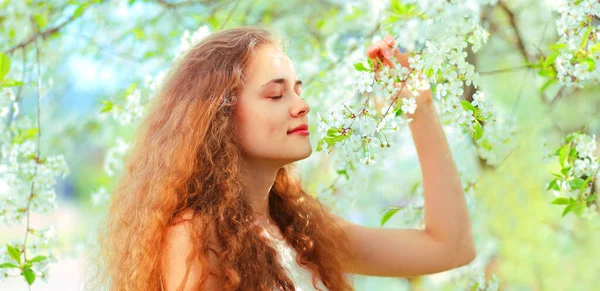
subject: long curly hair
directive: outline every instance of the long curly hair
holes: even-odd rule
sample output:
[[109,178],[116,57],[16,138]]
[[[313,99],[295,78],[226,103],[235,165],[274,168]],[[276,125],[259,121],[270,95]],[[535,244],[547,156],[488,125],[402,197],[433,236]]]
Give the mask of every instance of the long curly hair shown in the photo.
[[[192,48],[173,66],[149,108],[135,137],[132,149],[125,161],[125,172],[116,184],[107,217],[99,231],[99,278],[111,290],[160,290],[160,258],[165,236],[165,231],[184,210],[193,209],[192,230],[193,251],[204,267],[200,284],[206,280],[208,251],[217,251],[219,261],[220,274],[225,290],[296,290],[287,272],[277,259],[278,253],[261,234],[262,228],[255,222],[258,217],[246,196],[246,190],[240,178],[241,149],[235,133],[238,129],[233,118],[238,93],[244,86],[244,73],[255,50],[262,45],[272,44],[283,49],[282,40],[265,29],[254,27],[241,27],[212,33]],[[352,290],[350,276],[342,271],[342,261],[350,256],[347,234],[335,224],[330,212],[318,200],[304,191],[294,164],[287,164],[279,170],[269,194],[269,213],[286,240],[297,252],[296,261],[312,271],[312,285],[316,287],[319,278],[329,290]],[[207,242],[213,235],[222,247],[221,251],[212,249]]]

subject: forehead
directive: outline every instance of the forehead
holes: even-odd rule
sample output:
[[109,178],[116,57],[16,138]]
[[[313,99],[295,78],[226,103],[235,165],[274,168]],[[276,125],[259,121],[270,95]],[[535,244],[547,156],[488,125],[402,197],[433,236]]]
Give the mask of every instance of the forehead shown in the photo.
[[288,56],[279,49],[272,45],[263,45],[256,50],[253,55],[251,61],[248,66],[246,74],[246,78],[249,86],[259,86],[269,81],[274,78],[283,78],[291,80],[296,80],[296,74],[291,61]]

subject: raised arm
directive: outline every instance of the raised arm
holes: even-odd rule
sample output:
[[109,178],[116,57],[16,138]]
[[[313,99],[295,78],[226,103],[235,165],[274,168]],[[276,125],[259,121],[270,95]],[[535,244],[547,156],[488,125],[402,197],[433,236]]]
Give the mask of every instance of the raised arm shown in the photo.
[[[430,90],[425,90],[417,99],[417,109],[414,115],[409,115],[413,120],[409,124],[421,167],[423,182],[425,205],[425,229],[387,229],[367,227],[355,224],[335,215],[336,220],[349,236],[351,247],[355,253],[345,266],[346,272],[378,276],[415,276],[440,272],[467,264],[473,260],[476,255],[466,203],[458,173],[444,132],[434,107]],[[383,52],[393,46],[393,39],[389,37],[370,47],[366,52],[368,57],[385,57]],[[393,55],[407,65],[407,55],[396,51]],[[388,51],[387,56],[391,56]]]

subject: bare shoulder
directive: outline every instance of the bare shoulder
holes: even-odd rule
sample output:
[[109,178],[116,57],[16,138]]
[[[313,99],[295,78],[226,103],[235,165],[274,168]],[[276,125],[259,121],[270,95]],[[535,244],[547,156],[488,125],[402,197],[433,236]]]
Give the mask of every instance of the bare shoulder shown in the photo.
[[[195,290],[199,289],[198,282],[202,274],[201,261],[197,253],[191,254],[194,247],[191,237],[193,231],[195,231],[192,222],[194,214],[192,210],[186,210],[176,217],[172,222],[165,230],[165,238],[161,260],[161,275],[164,288],[165,291],[176,290]],[[209,276],[201,290],[221,290],[220,284],[217,277],[209,274]],[[214,270],[218,265],[218,260],[213,252],[209,252],[208,259],[209,269]]]
[[175,217],[171,223],[173,225],[190,220],[191,220],[194,214],[194,212],[193,210],[188,208],[189,209],[184,210],[178,215]]

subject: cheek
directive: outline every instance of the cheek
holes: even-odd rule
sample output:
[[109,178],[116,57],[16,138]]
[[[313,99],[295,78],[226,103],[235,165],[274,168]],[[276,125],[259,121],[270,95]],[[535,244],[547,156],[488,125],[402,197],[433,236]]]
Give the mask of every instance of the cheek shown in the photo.
[[279,132],[279,128],[274,124],[269,124],[267,127],[267,134],[270,138],[270,136],[274,136]]
[[283,122],[281,117],[274,115],[277,113],[271,108],[250,108],[244,107],[238,112],[237,121],[241,123],[240,129],[242,130],[241,134],[248,142],[260,142],[260,140],[282,136],[286,131],[285,122]]
[[247,116],[240,116],[239,122],[243,123],[242,124],[241,129],[243,132],[241,134],[245,140],[251,143],[269,141],[265,139],[281,136],[282,130],[286,131],[282,127],[280,123],[270,119],[264,118],[256,118],[256,114],[254,118]]

